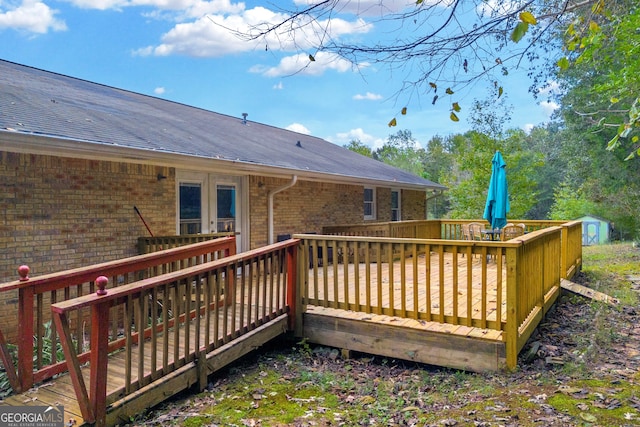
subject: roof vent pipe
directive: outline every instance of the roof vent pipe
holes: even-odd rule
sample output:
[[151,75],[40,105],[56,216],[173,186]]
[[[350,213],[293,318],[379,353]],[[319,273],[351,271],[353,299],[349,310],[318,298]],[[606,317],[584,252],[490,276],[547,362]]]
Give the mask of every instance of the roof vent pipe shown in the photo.
[[274,232],[273,215],[274,195],[278,193],[294,186],[297,182],[297,175],[293,175],[291,182],[273,190],[268,193],[268,244],[274,244]]
[[247,125],[245,124],[247,124],[247,119],[248,113],[242,113],[243,119],[243,124]]

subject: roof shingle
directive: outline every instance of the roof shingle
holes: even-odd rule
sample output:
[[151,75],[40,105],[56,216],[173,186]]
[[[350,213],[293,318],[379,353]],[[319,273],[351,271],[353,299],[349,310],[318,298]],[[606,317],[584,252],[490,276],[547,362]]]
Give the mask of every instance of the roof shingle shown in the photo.
[[89,144],[115,145],[135,149],[165,153],[173,153],[207,159],[234,161],[267,167],[285,168],[294,173],[317,173],[366,180],[385,181],[392,185],[441,189],[445,187],[404,171],[358,154],[319,138],[225,115],[190,106],[0,60],[0,132],[8,130],[37,135],[83,141]]

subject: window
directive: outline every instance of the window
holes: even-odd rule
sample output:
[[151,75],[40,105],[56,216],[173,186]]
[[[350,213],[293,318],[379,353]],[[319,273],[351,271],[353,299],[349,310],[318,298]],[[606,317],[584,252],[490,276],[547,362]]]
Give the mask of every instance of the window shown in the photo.
[[236,231],[236,190],[234,185],[217,185],[216,203],[217,205],[217,232],[232,232]]
[[376,217],[375,188],[364,188],[364,219],[366,220],[375,219]]
[[391,190],[391,221],[401,221],[401,195],[400,190]]
[[180,234],[196,234],[202,232],[202,192],[200,183],[180,183],[179,190],[179,212]]

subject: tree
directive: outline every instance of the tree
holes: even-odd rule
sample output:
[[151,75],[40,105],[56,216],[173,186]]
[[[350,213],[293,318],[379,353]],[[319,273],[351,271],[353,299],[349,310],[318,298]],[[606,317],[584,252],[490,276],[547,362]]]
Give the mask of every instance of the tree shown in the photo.
[[[446,100],[450,108],[450,118],[457,122],[460,105],[455,92],[480,79],[487,79],[501,97],[503,90],[501,81],[511,70],[522,66],[523,60],[536,60],[541,57],[548,58],[545,51],[552,43],[555,32],[572,14],[588,15],[597,6],[598,13],[603,14],[605,10],[604,0],[534,0],[519,2],[492,2],[484,0],[417,0],[412,7],[398,7],[394,2],[389,6],[382,1],[325,0],[307,3],[300,9],[286,12],[273,22],[264,22],[247,31],[234,31],[236,35],[248,40],[263,42],[267,50],[275,43],[289,50],[295,50],[309,58],[305,67],[311,66],[321,55],[344,59],[363,72],[369,65],[386,66],[398,77],[397,95],[404,94],[407,99],[413,96],[426,96],[434,103]],[[377,26],[384,36],[369,44],[364,38],[342,37],[342,30],[348,26],[357,27],[362,34]],[[388,124],[395,127],[397,121],[395,116]],[[400,109],[399,114],[407,114],[407,107]],[[617,1],[606,2],[606,7]]]
[[640,137],[637,132],[640,125],[640,64],[637,59],[640,54],[640,10],[637,1],[617,1],[617,8],[610,8],[606,14],[600,8],[599,2],[589,15],[577,15],[574,20],[568,23],[564,32],[564,48],[566,55],[558,63],[561,71],[557,76],[568,92],[562,100],[566,107],[565,112],[577,116],[583,124],[606,137],[606,149],[612,150],[625,145],[629,153],[627,160],[640,154]]
[[424,171],[426,162],[426,152],[413,137],[411,131],[407,130],[400,130],[395,134],[390,135],[385,143],[372,154],[374,158],[388,164],[410,172],[418,176],[426,178]]
[[508,217],[515,218],[523,218],[537,201],[536,183],[533,178],[542,164],[539,154],[529,150],[526,134],[520,130],[509,130],[503,139],[495,139],[475,131],[468,132],[463,135],[456,135],[452,139],[455,162],[450,175],[442,184],[449,186],[449,195],[451,204],[450,217],[455,218],[480,218],[484,211],[489,181],[491,174],[491,159],[497,150],[501,151],[507,165],[507,175],[511,210]]
[[373,152],[370,147],[360,141],[356,139],[349,142],[349,144],[343,146],[343,147],[360,154],[364,156],[372,158],[373,156]]

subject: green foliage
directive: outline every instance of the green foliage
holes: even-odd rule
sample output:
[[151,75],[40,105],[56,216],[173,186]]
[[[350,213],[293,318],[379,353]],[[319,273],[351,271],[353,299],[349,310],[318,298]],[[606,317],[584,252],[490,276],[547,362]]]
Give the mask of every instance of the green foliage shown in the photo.
[[597,211],[595,203],[585,198],[582,191],[579,189],[575,189],[566,183],[564,183],[555,191],[555,201],[550,212],[550,218],[556,220],[562,220],[575,219],[585,215],[592,214]]
[[343,146],[343,147],[367,157],[373,157],[373,153],[370,147],[358,140],[353,140],[348,144]]
[[638,106],[640,98],[640,63],[637,59],[640,53],[640,8],[636,2],[618,1],[616,2],[597,2],[589,11],[578,14],[566,27],[564,41],[566,55],[558,64],[561,70],[559,76],[571,90],[563,101],[574,114],[578,113],[584,123],[601,132],[603,145],[609,150],[626,147],[628,161],[640,153],[640,110]]
[[390,135],[384,145],[373,153],[374,158],[385,163],[399,168],[412,173],[417,176],[423,176],[426,160],[426,152],[414,138],[409,130],[399,130],[396,134]]
[[509,189],[511,211],[507,216],[511,218],[524,218],[525,213],[529,211],[536,202],[536,182],[531,178],[537,169],[543,165],[540,155],[529,150],[527,138],[523,131],[512,130],[507,132],[506,136],[499,139],[491,138],[485,134],[473,131],[462,135],[456,135],[452,139],[455,163],[449,175],[444,179],[444,184],[448,186],[451,205],[450,214],[451,218],[481,218],[484,211],[488,186],[491,174],[491,159],[497,150],[501,151],[507,165],[507,177]]

